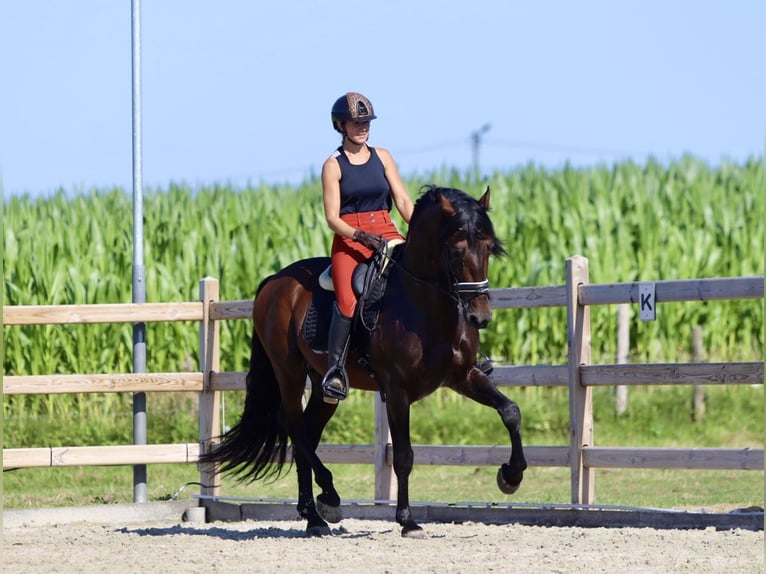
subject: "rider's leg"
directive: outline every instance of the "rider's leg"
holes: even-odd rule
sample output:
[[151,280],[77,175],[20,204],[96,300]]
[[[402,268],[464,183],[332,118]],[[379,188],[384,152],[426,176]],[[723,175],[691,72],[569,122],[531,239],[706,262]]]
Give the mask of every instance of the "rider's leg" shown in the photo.
[[336,236],[333,242],[332,253],[332,276],[336,299],[333,309],[329,333],[328,348],[328,370],[322,381],[322,387],[326,402],[333,403],[346,398],[348,391],[348,381],[345,370],[345,365],[352,319],[356,305],[356,298],[351,287],[351,278],[354,270],[358,263],[364,260],[366,256],[365,248],[353,241]]
[[336,301],[333,306],[333,312],[329,331],[328,350],[328,370],[322,381],[322,389],[327,403],[345,399],[348,393],[347,376],[345,372],[345,365],[352,319],[342,314]]

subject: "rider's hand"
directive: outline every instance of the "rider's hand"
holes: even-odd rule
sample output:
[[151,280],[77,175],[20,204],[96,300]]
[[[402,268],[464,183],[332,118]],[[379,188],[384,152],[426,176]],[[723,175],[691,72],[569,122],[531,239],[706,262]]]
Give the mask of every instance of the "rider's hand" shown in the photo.
[[353,240],[361,244],[372,251],[377,251],[383,245],[384,241],[383,237],[357,229],[354,233]]

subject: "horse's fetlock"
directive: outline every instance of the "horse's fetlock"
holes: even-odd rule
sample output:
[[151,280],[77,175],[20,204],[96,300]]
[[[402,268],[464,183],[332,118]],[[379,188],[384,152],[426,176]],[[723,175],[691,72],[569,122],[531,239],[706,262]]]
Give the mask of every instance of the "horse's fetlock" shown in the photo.
[[301,518],[307,519],[316,514],[315,504],[313,500],[307,501],[299,501],[297,507],[298,512]]

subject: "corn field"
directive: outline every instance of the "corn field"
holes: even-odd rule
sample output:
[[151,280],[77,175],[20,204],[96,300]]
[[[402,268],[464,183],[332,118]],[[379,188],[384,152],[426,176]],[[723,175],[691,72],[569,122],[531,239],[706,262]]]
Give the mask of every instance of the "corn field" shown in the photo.
[[[490,264],[490,282],[493,287],[563,285],[565,258],[578,253],[589,258],[591,283],[764,275],[764,167],[761,159],[713,167],[687,156],[666,166],[652,160],[643,165],[628,162],[591,168],[547,170],[533,165],[489,176],[493,221],[509,255]],[[222,300],[251,299],[261,279],[296,259],[328,254],[332,239],[323,218],[320,181],[314,179],[298,186],[214,186],[197,189],[174,183],[163,189],[147,189],[144,194],[144,245],[147,302],[197,301],[199,280],[207,275],[220,279]],[[14,197],[4,199],[4,305],[127,303],[132,301],[132,194],[121,189],[101,189],[70,194],[63,190],[46,198]],[[690,360],[691,328],[702,325],[709,360],[760,360],[763,348],[763,300],[661,304],[655,322],[641,323],[634,314],[631,319],[631,360],[651,362]],[[127,325],[4,326],[4,374],[131,372],[132,368],[132,329]],[[566,322],[564,309],[498,310],[489,328],[482,333],[482,351],[504,364],[560,364],[566,361]],[[198,324],[147,324],[147,371],[154,372],[198,369]],[[249,321],[227,321],[221,325],[221,370],[245,370],[248,361],[250,329]],[[592,309],[593,362],[613,362],[616,351],[616,308],[603,305]],[[483,189],[470,175],[445,170],[405,181],[414,199],[425,183],[458,187],[478,197]],[[56,398],[19,396],[4,398],[5,415],[16,409],[51,412]],[[67,408],[78,409],[76,396]]]

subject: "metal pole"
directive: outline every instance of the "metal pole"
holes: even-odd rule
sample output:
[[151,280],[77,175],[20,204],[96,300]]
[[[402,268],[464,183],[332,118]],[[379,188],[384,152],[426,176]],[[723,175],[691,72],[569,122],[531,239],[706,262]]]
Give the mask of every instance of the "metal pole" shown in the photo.
[[[132,113],[133,173],[133,268],[132,276],[133,303],[146,303],[145,276],[143,256],[143,203],[141,131],[141,13],[140,0],[132,0]],[[133,440],[136,445],[147,445],[146,416],[146,394],[142,392],[133,393]],[[133,324],[133,373],[146,373],[146,325],[142,322]],[[147,473],[145,464],[133,466],[134,503],[147,502]]]

